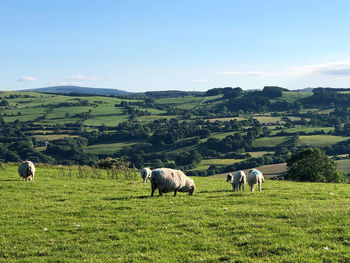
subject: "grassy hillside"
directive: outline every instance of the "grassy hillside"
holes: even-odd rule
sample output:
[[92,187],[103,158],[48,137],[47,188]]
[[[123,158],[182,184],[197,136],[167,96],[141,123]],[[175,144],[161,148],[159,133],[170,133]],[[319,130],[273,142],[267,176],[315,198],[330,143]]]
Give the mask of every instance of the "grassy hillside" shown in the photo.
[[60,168],[38,167],[35,182],[25,182],[19,179],[15,165],[7,165],[5,171],[1,171],[0,202],[1,215],[0,228],[0,262],[78,262],[115,262],[321,262],[348,262],[350,258],[349,246],[350,242],[350,184],[338,184],[298,183],[268,180],[264,183],[262,192],[231,192],[231,186],[219,178],[194,178],[198,190],[194,196],[180,193],[176,198],[170,193],[163,196],[150,198],[150,184],[144,185],[139,177],[135,180],[124,180],[81,178],[62,176]]

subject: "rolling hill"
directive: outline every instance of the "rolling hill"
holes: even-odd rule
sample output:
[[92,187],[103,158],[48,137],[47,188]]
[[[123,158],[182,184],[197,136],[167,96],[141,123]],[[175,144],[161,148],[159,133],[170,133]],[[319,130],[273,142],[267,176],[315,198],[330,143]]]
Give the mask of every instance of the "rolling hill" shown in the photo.
[[129,95],[133,94],[133,93],[122,90],[117,89],[95,88],[90,87],[72,86],[53,86],[51,87],[46,87],[34,89],[25,90],[25,91],[34,92],[50,93],[71,94],[76,94],[97,95],[102,95],[106,96],[111,95]]

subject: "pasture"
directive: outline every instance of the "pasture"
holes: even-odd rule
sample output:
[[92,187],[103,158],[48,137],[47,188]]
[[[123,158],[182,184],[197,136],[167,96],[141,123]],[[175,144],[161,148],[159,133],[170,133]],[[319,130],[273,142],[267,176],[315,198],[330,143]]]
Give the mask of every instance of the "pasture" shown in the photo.
[[60,171],[67,168],[44,166],[38,166],[34,182],[23,182],[16,173],[17,165],[6,165],[4,170],[0,170],[0,207],[1,211],[0,232],[0,262],[178,262],[350,262],[350,226],[350,184],[299,183],[265,180],[262,192],[231,192],[232,187],[221,178],[194,178],[197,188],[195,196],[181,193],[176,197],[169,193],[163,196],[150,198],[150,184],[143,185],[139,176],[132,180],[106,178],[102,172],[95,170],[99,176],[85,178],[63,175]]
[[349,139],[349,137],[344,136],[324,135],[312,135],[308,136],[299,136],[298,143],[300,145],[304,145],[314,147],[322,147],[330,145]]

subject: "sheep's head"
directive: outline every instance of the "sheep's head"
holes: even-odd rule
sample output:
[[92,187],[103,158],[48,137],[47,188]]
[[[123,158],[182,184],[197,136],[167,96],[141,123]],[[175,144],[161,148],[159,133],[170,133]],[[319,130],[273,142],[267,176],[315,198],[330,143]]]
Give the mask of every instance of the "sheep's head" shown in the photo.
[[194,184],[189,188],[189,195],[194,195],[196,188]]
[[151,178],[151,173],[147,170],[149,169],[141,169],[141,176],[143,180],[144,184],[145,183],[148,181],[146,180]]
[[229,173],[226,178],[226,182],[228,182],[232,183],[233,179],[233,178],[232,174]]

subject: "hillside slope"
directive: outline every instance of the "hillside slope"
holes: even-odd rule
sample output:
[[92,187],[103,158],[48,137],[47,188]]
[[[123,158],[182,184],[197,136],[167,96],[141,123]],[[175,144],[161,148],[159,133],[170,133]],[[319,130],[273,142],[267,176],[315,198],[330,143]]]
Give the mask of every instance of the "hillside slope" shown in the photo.
[[133,93],[122,90],[116,89],[96,88],[87,87],[75,86],[53,86],[51,87],[46,87],[34,89],[25,90],[25,91],[32,92],[54,93],[60,93],[64,94],[69,93],[79,94],[96,95],[129,95]]

